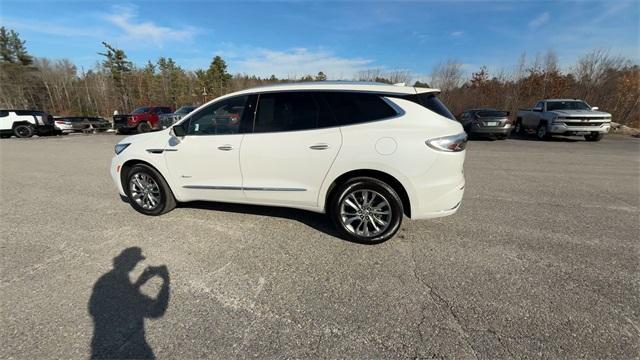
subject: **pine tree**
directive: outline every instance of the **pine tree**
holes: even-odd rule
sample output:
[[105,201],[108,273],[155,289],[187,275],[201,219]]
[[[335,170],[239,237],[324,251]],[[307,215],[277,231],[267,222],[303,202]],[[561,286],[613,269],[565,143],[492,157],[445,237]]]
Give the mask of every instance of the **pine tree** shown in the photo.
[[327,80],[327,76],[321,71],[320,71],[315,78],[316,81],[323,81]]
[[129,102],[128,91],[126,85],[126,76],[133,70],[133,66],[131,62],[127,60],[127,56],[123,50],[115,48],[106,42],[102,42],[103,46],[107,49],[107,53],[97,53],[107,58],[102,62],[102,66],[110,72],[115,84],[116,90],[121,97],[122,101],[121,103],[124,109],[129,107]]
[[209,95],[219,96],[224,94],[228,91],[230,83],[232,76],[227,71],[227,66],[224,60],[219,56],[215,56],[206,73],[207,83],[207,87],[210,91]]
[[10,33],[4,26],[0,28],[0,58],[3,63],[14,63],[14,57],[13,50],[11,46],[11,38]]

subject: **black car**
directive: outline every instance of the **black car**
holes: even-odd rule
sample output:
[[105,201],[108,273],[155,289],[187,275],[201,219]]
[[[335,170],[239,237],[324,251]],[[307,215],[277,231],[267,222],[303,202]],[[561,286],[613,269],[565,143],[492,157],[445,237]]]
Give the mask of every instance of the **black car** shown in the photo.
[[462,125],[467,134],[472,135],[494,136],[496,139],[506,139],[512,130],[513,126],[511,119],[509,117],[510,113],[507,111],[492,109],[471,109],[465,111],[458,116],[458,120]]

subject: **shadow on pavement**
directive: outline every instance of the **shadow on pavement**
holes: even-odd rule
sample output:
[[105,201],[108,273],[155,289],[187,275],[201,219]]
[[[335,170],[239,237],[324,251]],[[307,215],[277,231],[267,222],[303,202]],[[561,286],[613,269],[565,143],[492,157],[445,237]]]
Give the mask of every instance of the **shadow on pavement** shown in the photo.
[[[145,338],[144,318],[161,318],[167,309],[169,300],[170,284],[169,272],[166,266],[147,267],[134,283],[130,283],[129,274],[144,257],[139,247],[131,247],[124,250],[113,259],[113,269],[100,277],[94,285],[92,294],[87,308],[94,321],[94,331],[91,343],[91,359],[154,359],[154,353]],[[164,281],[155,300],[140,292],[140,287],[156,275]]]
[[518,134],[512,133],[509,137],[509,139],[522,140],[528,141],[549,142],[577,142],[585,139],[582,137],[578,138],[574,138],[562,136],[558,135],[559,136],[554,136],[546,140],[540,140],[533,134]]
[[182,203],[177,206],[184,208],[189,208],[213,210],[219,211],[248,214],[265,216],[283,218],[298,221],[316,230],[331,236],[346,240],[342,238],[332,225],[328,217],[323,214],[297,209],[280,207],[252,205],[225,203],[197,201],[195,202]]

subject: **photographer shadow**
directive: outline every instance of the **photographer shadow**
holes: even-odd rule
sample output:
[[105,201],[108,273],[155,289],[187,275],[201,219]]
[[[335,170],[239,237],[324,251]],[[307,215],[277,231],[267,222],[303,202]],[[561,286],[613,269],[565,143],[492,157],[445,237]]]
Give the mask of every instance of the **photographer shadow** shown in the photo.
[[[145,260],[139,247],[131,247],[124,250],[113,259],[113,269],[100,277],[94,285],[92,294],[88,306],[89,314],[93,317],[94,331],[91,343],[91,359],[133,358],[138,359],[155,359],[154,353],[145,338],[144,318],[162,318],[168,306],[170,289],[169,273],[166,266],[152,267],[147,267],[137,280],[132,283],[129,278],[129,274],[141,260]],[[140,292],[141,286],[156,275],[164,281],[155,299]]]

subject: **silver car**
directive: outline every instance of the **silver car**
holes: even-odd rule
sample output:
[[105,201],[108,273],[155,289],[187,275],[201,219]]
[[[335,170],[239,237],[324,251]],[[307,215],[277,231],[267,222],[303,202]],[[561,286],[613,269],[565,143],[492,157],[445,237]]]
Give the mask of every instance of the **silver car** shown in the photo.
[[197,108],[197,106],[182,106],[173,113],[167,114],[161,114],[159,118],[159,125],[162,130],[169,127]]

